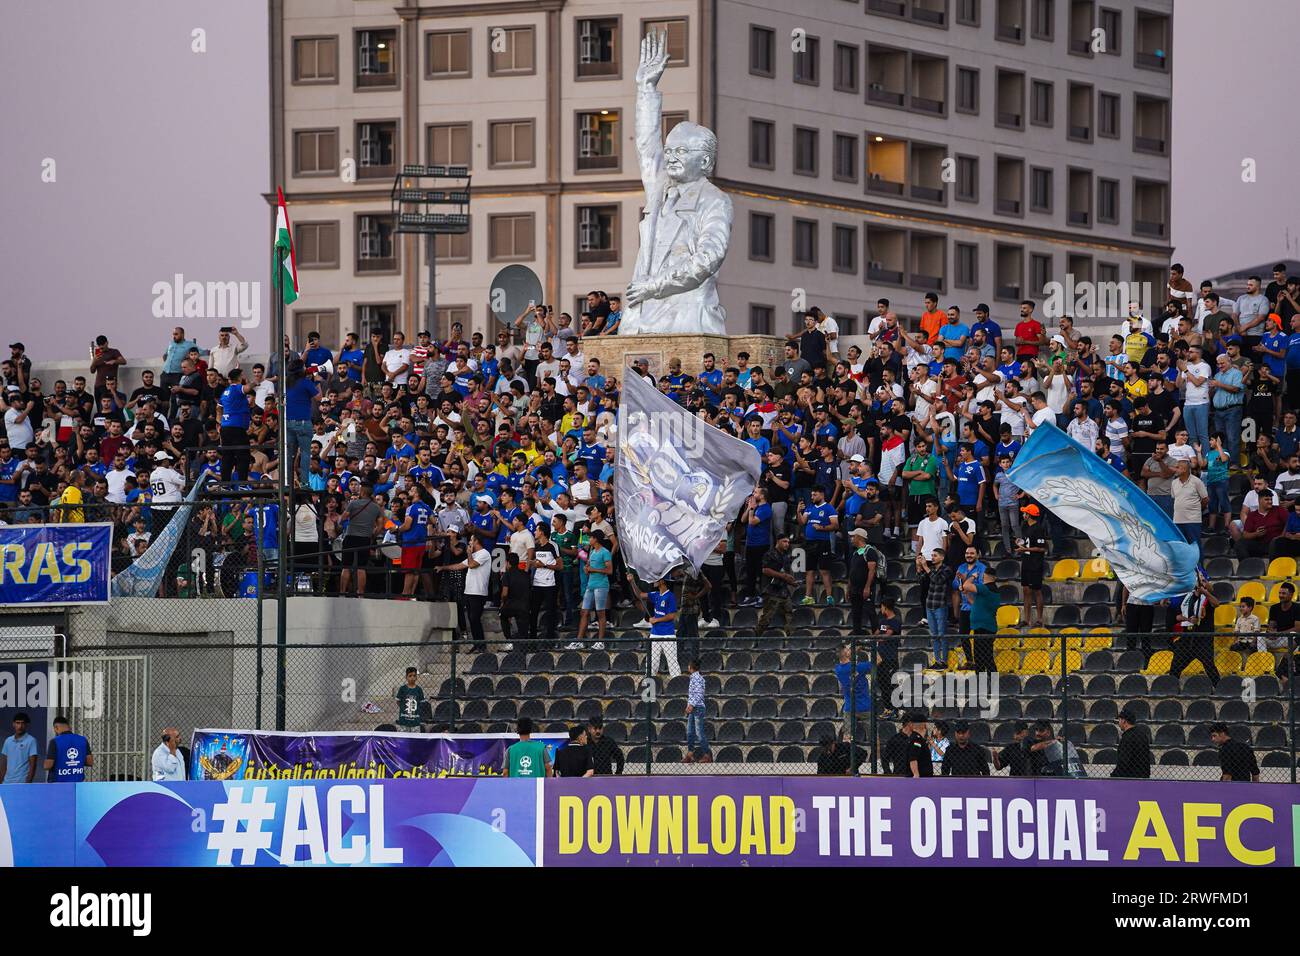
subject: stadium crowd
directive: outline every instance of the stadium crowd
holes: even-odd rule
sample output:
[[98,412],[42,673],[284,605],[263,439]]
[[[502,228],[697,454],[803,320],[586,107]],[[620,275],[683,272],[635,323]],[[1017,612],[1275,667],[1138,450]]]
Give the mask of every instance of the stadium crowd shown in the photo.
[[[123,564],[142,553],[201,476],[251,489],[276,477],[279,430],[284,429],[292,478],[291,559],[321,590],[360,595],[375,591],[375,571],[400,582],[401,595],[459,601],[474,641],[483,643],[483,609],[498,606],[506,639],[576,648],[601,646],[614,608],[637,606],[654,634],[691,637],[679,620],[715,627],[724,607],[760,606],[759,630],[793,606],[848,600],[854,631],[878,629],[890,556],[914,561],[936,668],[947,666],[949,642],[966,642],[966,660],[990,670],[998,599],[992,554],[1017,557],[1026,624],[1043,624],[1043,582],[1054,548],[1072,533],[1006,476],[1032,431],[1051,422],[1144,488],[1195,546],[1222,535],[1240,557],[1300,557],[1300,280],[1279,267],[1266,286],[1256,277],[1236,301],[1223,301],[1207,281],[1197,291],[1174,265],[1159,316],[1143,315],[1135,302],[1108,337],[1081,336],[1068,316],[1049,327],[1026,299],[1013,326],[1003,329],[981,303],[968,313],[929,294],[913,329],[881,298],[863,345],[843,345],[834,318],[810,308],[773,369],[710,354],[689,371],[674,359],[655,382],[671,400],[759,449],[764,466],[760,483],[698,579],[663,590],[629,577],[620,554],[612,489],[621,373],[583,355],[583,339],[618,332],[619,299],[592,291],[580,319],[537,305],[485,337],[453,323],[445,340],[378,333],[326,343],[314,331],[282,362],[240,366],[248,344],[237,328],[224,327],[206,350],[176,327],[159,363],[128,396],[117,383],[124,356],[102,334],[93,345],[86,375],[45,387],[19,341],[3,365],[6,442],[0,446],[0,514],[6,522],[110,520]],[[276,558],[278,510],[272,499],[201,503],[191,531],[213,556],[237,555],[240,568]],[[1210,631],[1218,598],[1207,585],[1164,610],[1128,604],[1123,611],[1126,632]],[[1192,640],[1175,646],[1175,673],[1197,658],[1214,675],[1213,651]],[[1282,614],[1261,629],[1260,646],[1282,657],[1287,643],[1268,629],[1294,629],[1295,615]],[[218,560],[191,580],[183,567],[175,587],[211,590]],[[669,671],[679,672],[676,649],[663,641]],[[802,549],[803,574],[794,573],[795,548]],[[644,361],[626,374],[651,374]],[[284,408],[275,398],[283,374]]]

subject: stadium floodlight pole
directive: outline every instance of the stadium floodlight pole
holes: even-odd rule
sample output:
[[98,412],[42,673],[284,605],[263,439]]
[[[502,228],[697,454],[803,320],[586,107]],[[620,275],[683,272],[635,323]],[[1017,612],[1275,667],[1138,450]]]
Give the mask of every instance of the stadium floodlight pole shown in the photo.
[[285,458],[287,441],[284,415],[285,385],[288,352],[285,342],[285,310],[283,289],[285,250],[277,245],[276,252],[277,301],[273,326],[273,348],[278,350],[279,360],[275,386],[277,409],[279,413],[277,440],[277,492],[276,496],[278,511],[277,529],[276,644],[277,649],[276,672],[276,702],[275,729],[282,732],[285,728],[286,708],[286,673],[287,589],[286,591],[288,504],[286,462]]

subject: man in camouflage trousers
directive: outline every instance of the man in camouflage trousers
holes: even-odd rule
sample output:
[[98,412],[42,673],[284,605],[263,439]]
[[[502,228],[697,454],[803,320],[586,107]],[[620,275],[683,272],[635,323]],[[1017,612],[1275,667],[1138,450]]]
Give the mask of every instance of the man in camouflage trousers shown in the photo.
[[791,559],[791,543],[788,534],[778,534],[773,546],[764,556],[762,564],[762,577],[763,585],[761,589],[762,607],[757,624],[757,634],[761,637],[776,613],[780,612],[787,627],[792,620],[791,587],[798,583],[794,575],[790,573]]

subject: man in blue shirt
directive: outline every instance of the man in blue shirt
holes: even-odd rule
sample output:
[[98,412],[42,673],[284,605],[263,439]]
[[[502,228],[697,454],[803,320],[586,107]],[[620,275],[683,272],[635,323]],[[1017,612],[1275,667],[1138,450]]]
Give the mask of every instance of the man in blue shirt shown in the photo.
[[813,577],[816,570],[820,573],[827,606],[834,605],[834,600],[830,570],[832,558],[830,547],[832,539],[839,531],[839,520],[835,507],[826,501],[826,493],[821,487],[814,487],[811,492],[812,504],[806,507],[800,502],[797,519],[804,529],[806,561],[805,586],[805,596],[800,603],[804,605],[815,605]]
[[310,367],[321,366],[332,360],[332,352],[327,348],[321,346],[319,332],[313,331],[308,333],[307,340],[307,347],[302,354],[302,358],[305,365]]
[[980,303],[974,310],[975,321],[971,328],[972,338],[977,331],[984,331],[987,342],[995,348],[996,353],[1000,353],[1003,346],[1002,338],[1003,334],[999,324],[989,318],[990,310],[986,304]]
[[1021,371],[1021,364],[1015,357],[1014,350],[1010,347],[1003,347],[999,353],[1001,363],[996,370],[1003,376],[1004,382],[1014,379],[1018,379]]
[[236,365],[228,375],[229,384],[222,392],[219,400],[220,412],[220,438],[222,450],[222,481],[231,481],[236,472],[242,480],[248,480],[251,467],[251,456],[247,431],[251,418],[251,409],[248,397],[254,393],[254,387],[243,382],[242,369]]
[[1291,331],[1287,341],[1285,361],[1286,365],[1286,392],[1291,397],[1288,401],[1294,401],[1294,396],[1300,394],[1300,312],[1291,317],[1290,327]]
[[417,488],[407,492],[407,502],[404,518],[400,528],[401,556],[401,567],[405,573],[402,594],[408,597],[414,596],[418,582],[423,578],[426,593],[432,593],[431,577],[428,572],[421,573],[427,548],[429,522],[433,511],[422,499]]
[[703,370],[699,377],[700,383],[704,386],[706,398],[712,406],[720,405],[723,376],[722,371],[715,366],[715,356],[711,353],[706,353],[703,357]]
[[960,322],[960,308],[953,306],[947,310],[948,323],[940,327],[939,337],[945,348],[944,357],[960,361],[964,355],[966,347],[970,337],[970,328]]
[[57,716],[53,721],[54,738],[50,741],[43,767],[47,772],[47,783],[76,783],[85,781],[85,768],[94,765],[93,755],[88,739],[82,735],[73,733],[67,717]]
[[0,502],[9,503],[17,501],[18,493],[15,475],[18,465],[18,460],[13,457],[11,447],[7,444],[0,446]]
[[978,552],[974,546],[968,546],[965,550],[965,561],[957,567],[953,582],[954,603],[960,608],[958,631],[959,635],[968,635],[970,631],[970,613],[973,606],[974,594],[962,588],[968,582],[973,582],[977,588],[984,583],[987,566],[979,560]]
[[747,503],[745,550],[745,587],[748,595],[741,598],[739,602],[742,606],[763,606],[760,596],[763,559],[771,545],[772,508],[763,489],[757,488]]
[[345,362],[347,365],[346,374],[351,381],[360,384],[365,353],[359,345],[356,335],[352,333],[348,333],[338,357],[338,364],[341,368]]
[[577,459],[585,463],[589,475],[599,475],[606,456],[606,449],[596,441],[596,432],[594,426],[587,426],[583,432],[583,439],[577,451]]
[[38,745],[34,737],[29,733],[30,717],[24,712],[19,712],[13,717],[12,724],[14,733],[6,739],[0,749],[0,783],[7,784],[31,783],[35,780]]
[[630,586],[649,606],[648,619],[652,638],[648,671],[652,675],[657,674],[660,656],[664,657],[671,678],[679,676],[681,672],[677,656],[677,645],[675,626],[678,604],[667,578],[661,578],[652,592],[641,592],[637,586],[634,575],[629,571],[627,577]]
[[443,471],[436,465],[432,464],[430,449],[426,447],[420,449],[417,454],[417,464],[411,468],[408,473],[414,481],[418,482],[427,480],[433,488],[440,487],[445,479]]
[[[319,394],[319,390],[315,382],[305,374],[305,370],[292,361],[289,365],[289,378],[291,382],[286,389],[285,396],[286,441],[286,457],[290,463],[297,457],[299,465],[298,471],[300,486],[308,485],[310,470],[310,452],[312,437],[312,415],[314,401]],[[325,361],[329,358],[328,350],[320,349],[325,355]]]
[[[870,648],[865,645],[858,650],[859,659],[854,667],[850,645],[846,643],[840,646],[837,663],[833,669],[841,687],[843,696],[843,710],[842,731],[845,736],[853,736],[853,718],[860,719],[869,713],[872,707],[869,675],[872,669]],[[865,736],[859,723],[856,739],[863,740]]]
[[968,444],[962,444],[959,449],[959,459],[955,474],[958,500],[975,514],[982,513],[986,481],[986,477],[982,465],[975,460],[973,448]]

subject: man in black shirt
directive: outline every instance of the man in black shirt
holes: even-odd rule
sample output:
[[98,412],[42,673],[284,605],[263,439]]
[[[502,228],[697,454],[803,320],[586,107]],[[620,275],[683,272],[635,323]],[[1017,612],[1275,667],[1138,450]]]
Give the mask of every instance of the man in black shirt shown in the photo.
[[825,336],[817,327],[817,316],[810,312],[804,315],[804,327],[801,333],[790,334],[789,339],[798,339],[800,356],[813,369],[825,367],[827,346]]
[[602,716],[594,716],[588,720],[588,742],[587,746],[592,758],[596,775],[622,774],[625,764],[625,757],[617,743],[605,735]]
[[[1021,581],[1024,597],[1024,620],[1027,626],[1045,626],[1044,619],[1043,579],[1048,548],[1048,538],[1041,517],[1041,510],[1037,504],[1030,504],[1021,508],[1022,519],[1020,543],[1017,548],[1021,561]],[[1033,619],[1035,609],[1037,613],[1037,620]]]
[[587,737],[586,728],[580,725],[569,729],[569,743],[556,753],[554,764],[555,775],[559,777],[591,777],[596,773],[591,752],[587,745]]
[[994,768],[1000,770],[1004,768],[1008,769],[1010,776],[1016,777],[1032,775],[1029,764],[1028,753],[1025,742],[1028,736],[1028,724],[1023,720],[1014,722],[1013,727],[1013,741],[1000,751],[994,753]]
[[1166,419],[1152,410],[1148,395],[1142,395],[1134,400],[1135,409],[1130,424],[1130,433],[1131,443],[1128,464],[1129,475],[1141,476],[1143,464],[1153,455],[1157,441],[1167,441]]
[[910,776],[907,763],[908,754],[912,732],[912,718],[911,714],[906,714],[898,732],[885,743],[882,752],[882,759],[884,771],[887,775]]
[[893,717],[892,697],[893,675],[898,669],[902,618],[897,610],[895,599],[887,595],[881,598],[878,637],[875,651],[876,661],[876,706],[883,717]]
[[923,713],[915,713],[911,720],[912,730],[909,738],[904,775],[916,778],[927,778],[933,776],[933,764],[929,739],[926,734],[927,718]]
[[964,720],[959,720],[954,723],[954,739],[945,752],[941,765],[941,776],[990,776],[990,771],[987,753],[983,747],[971,742],[971,734],[968,722]]
[[820,741],[820,747],[817,757],[817,775],[847,775],[849,771],[849,758],[848,745],[839,741],[831,734],[824,734]]
[[1119,744],[1116,764],[1111,776],[1116,777],[1145,779],[1150,777],[1152,759],[1149,730],[1138,725],[1132,712],[1126,709],[1118,714],[1118,724],[1122,734]]
[[1260,772],[1253,748],[1249,745],[1232,739],[1226,723],[1218,722],[1210,726],[1211,740],[1219,747],[1221,770],[1221,781],[1259,782]]

